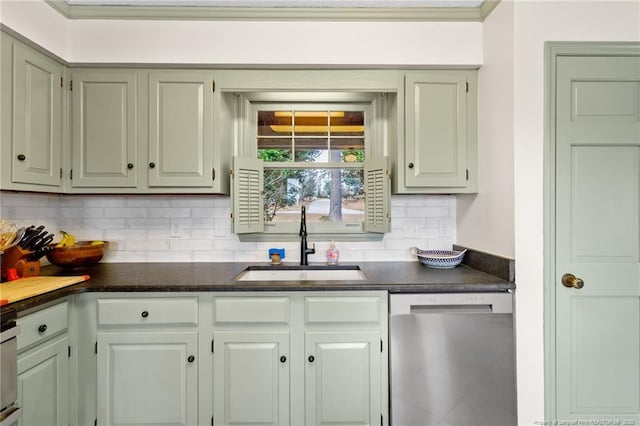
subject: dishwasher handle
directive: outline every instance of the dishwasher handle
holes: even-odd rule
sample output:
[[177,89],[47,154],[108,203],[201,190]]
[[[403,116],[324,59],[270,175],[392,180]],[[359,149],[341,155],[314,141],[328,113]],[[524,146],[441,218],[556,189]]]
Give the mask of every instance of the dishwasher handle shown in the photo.
[[411,294],[391,294],[389,297],[389,311],[390,315],[405,315],[427,313],[459,312],[474,313],[513,313],[513,298],[511,293],[507,292],[500,293],[437,293],[431,294],[427,293]]

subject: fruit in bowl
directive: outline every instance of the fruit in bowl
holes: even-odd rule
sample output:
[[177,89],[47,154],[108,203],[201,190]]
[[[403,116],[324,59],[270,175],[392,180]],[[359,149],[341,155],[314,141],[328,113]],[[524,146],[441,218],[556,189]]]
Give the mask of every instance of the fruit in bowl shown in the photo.
[[63,237],[59,243],[55,243],[50,246],[52,248],[45,254],[50,263],[63,268],[73,268],[91,265],[98,263],[103,258],[105,250],[108,248],[109,242],[96,240],[92,241],[77,241],[74,236],[61,230]]

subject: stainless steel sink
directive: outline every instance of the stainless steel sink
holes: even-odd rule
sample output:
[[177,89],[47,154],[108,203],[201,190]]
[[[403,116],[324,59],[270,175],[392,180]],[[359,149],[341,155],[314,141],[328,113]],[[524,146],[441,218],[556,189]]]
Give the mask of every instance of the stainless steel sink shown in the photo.
[[287,266],[282,265],[280,266],[249,266],[234,278],[237,281],[344,281],[365,280],[366,276],[357,265],[343,265],[333,266],[311,265],[299,266],[295,265]]

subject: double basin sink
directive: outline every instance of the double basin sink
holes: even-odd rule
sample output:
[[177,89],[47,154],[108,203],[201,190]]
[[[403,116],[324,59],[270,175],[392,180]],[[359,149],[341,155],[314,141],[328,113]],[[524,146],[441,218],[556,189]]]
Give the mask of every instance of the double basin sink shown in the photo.
[[233,279],[237,281],[353,281],[366,280],[367,278],[357,265],[303,265],[279,265],[275,266],[259,265],[248,267]]

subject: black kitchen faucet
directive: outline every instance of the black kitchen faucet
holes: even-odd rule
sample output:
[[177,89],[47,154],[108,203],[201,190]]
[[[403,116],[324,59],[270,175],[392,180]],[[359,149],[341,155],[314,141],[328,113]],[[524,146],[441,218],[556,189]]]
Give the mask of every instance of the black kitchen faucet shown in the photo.
[[306,210],[305,206],[301,206],[301,220],[299,236],[301,237],[301,252],[300,265],[308,265],[308,254],[315,254],[315,243],[311,249],[308,248],[307,238],[306,221]]

